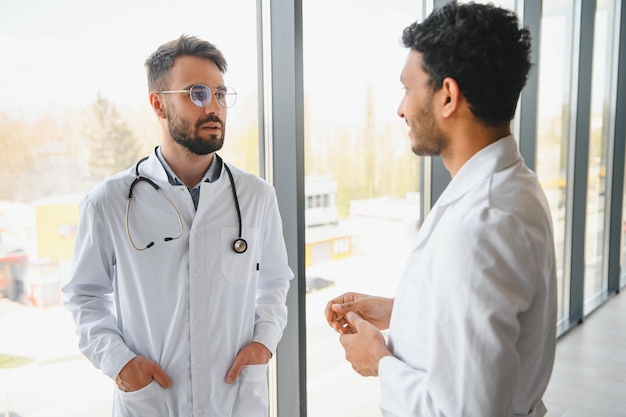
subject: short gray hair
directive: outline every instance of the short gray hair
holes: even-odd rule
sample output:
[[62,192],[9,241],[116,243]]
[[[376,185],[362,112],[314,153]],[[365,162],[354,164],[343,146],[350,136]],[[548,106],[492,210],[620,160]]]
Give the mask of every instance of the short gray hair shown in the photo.
[[227,63],[221,52],[214,44],[196,37],[183,34],[177,39],[168,42],[158,47],[158,49],[147,58],[144,64],[147,70],[148,86],[150,91],[167,89],[170,73],[175,60],[178,56],[193,56],[213,61],[223,75],[227,69]]

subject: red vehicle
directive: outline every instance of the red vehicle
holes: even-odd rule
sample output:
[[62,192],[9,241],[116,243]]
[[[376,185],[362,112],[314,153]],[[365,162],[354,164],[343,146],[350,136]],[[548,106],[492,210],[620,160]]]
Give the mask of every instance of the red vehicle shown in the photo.
[[0,292],[3,296],[15,301],[19,301],[24,292],[24,284],[23,280],[25,276],[25,272],[28,258],[26,253],[20,250],[16,250],[9,253],[0,253]]

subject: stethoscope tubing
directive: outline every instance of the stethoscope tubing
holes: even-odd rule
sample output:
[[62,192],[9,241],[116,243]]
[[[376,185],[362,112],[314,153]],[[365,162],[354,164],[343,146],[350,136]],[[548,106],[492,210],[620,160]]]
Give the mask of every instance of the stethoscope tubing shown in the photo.
[[229,177],[230,183],[238,219],[238,227],[239,225],[238,233],[238,237],[233,243],[233,250],[237,253],[244,253],[247,249],[247,242],[242,237],[242,217],[235,185],[233,176],[231,171],[227,164],[224,161],[224,167]]
[[[159,192],[171,206],[175,212],[179,222],[180,231],[178,235],[173,237],[168,236],[164,238],[164,241],[170,241],[178,239],[184,234],[184,225],[180,213],[174,204],[154,181],[146,177],[140,175],[139,170],[139,165],[149,158],[146,156],[138,161],[135,167],[135,178],[129,188],[125,219],[127,236],[132,248],[138,251],[143,251],[152,247],[155,243],[151,241],[143,248],[136,246],[131,236],[129,222],[129,216],[133,190],[136,185],[142,181],[147,183],[153,187],[155,191]],[[231,170],[226,163],[222,161],[225,169],[229,178],[238,221],[238,237],[234,241],[232,247],[235,252],[240,254],[246,252],[248,246],[246,241],[242,236],[242,217],[235,184]]]

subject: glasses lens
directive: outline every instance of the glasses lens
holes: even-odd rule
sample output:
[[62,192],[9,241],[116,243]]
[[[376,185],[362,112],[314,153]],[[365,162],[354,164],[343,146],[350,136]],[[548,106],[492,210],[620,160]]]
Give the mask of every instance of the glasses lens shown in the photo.
[[221,87],[216,92],[216,97],[218,101],[221,106],[226,108],[231,107],[235,104],[237,97],[237,93],[233,88],[229,87]]
[[195,85],[190,88],[189,92],[191,100],[196,106],[201,107],[205,107],[210,103],[212,94],[210,89],[206,86],[202,85]]

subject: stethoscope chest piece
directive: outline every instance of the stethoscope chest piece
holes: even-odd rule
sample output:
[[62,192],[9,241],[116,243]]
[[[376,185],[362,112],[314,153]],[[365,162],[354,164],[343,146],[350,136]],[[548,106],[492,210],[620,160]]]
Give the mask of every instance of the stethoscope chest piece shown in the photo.
[[246,251],[248,247],[246,240],[243,239],[243,238],[239,238],[234,241],[233,246],[233,250],[237,253],[241,254],[245,252],[247,252]]
[[[139,170],[140,164],[149,158],[145,157],[138,161],[135,168],[135,180],[130,184],[126,210],[126,230],[130,244],[136,251],[142,251],[150,248],[154,246],[154,242],[150,242],[144,247],[139,247],[135,245],[131,236],[129,224],[131,201],[134,187],[141,182],[145,182],[149,184],[165,198],[175,212],[179,222],[180,230],[178,236],[169,237],[165,237],[163,241],[170,241],[178,239],[183,236],[183,220],[178,210],[174,204],[160,188],[155,182],[148,178],[140,175]],[[216,155],[218,159],[223,165],[228,175],[230,183],[236,210],[239,229],[238,238],[234,240],[232,247],[235,253],[242,254],[248,250],[248,242],[242,238],[242,223],[241,212],[237,195],[234,179],[230,169],[226,163],[221,162],[221,158]]]

